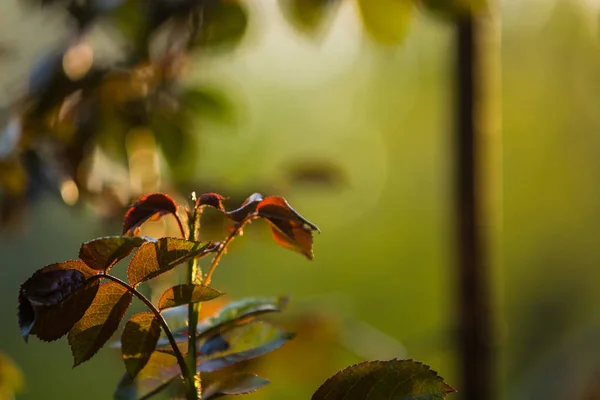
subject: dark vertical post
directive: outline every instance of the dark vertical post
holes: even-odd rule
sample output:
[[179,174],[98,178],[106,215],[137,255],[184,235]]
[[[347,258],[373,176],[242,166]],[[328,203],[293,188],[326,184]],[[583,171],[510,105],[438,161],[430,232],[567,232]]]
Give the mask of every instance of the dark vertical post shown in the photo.
[[480,182],[477,165],[477,151],[481,134],[478,130],[478,97],[481,93],[480,77],[481,53],[477,41],[477,27],[474,15],[464,15],[456,20],[455,101],[455,117],[456,121],[454,142],[455,146],[455,202],[459,304],[459,344],[462,381],[459,385],[459,390],[464,400],[492,400],[494,391],[493,382],[494,373],[491,347],[492,343],[491,336],[492,332],[491,297],[488,271],[484,249],[481,218],[482,204]]

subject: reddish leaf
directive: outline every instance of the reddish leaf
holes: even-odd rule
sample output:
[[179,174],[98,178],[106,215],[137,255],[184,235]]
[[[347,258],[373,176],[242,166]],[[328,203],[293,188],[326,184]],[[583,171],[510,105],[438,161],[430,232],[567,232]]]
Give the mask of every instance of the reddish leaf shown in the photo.
[[125,326],[121,340],[121,346],[123,358],[126,368],[133,379],[144,367],[147,363],[152,353],[155,349],[156,345],[161,333],[161,324],[154,314],[149,312],[137,314],[131,317]]
[[141,237],[113,236],[98,238],[82,244],[79,254],[80,259],[84,261],[90,267],[97,270],[106,272],[111,268],[119,261],[128,256],[135,248],[139,247],[147,241],[146,239]]
[[312,400],[358,399],[371,400],[388,399],[403,400],[419,399],[428,400],[444,400],[448,394],[457,391],[450,386],[434,371],[428,366],[412,360],[392,360],[386,361],[363,362],[349,367],[339,372],[325,382],[313,396]]
[[313,242],[312,231],[319,231],[318,227],[313,224],[304,218],[289,205],[286,200],[278,196],[269,196],[260,202],[257,206],[256,211],[257,215],[267,220],[271,226],[274,239],[283,247],[299,252],[311,260],[313,259]]
[[158,304],[158,308],[162,310],[182,305],[211,300],[222,295],[218,290],[200,285],[190,284],[181,284],[174,287],[172,287],[166,290],[161,297]]
[[169,196],[161,193],[154,193],[140,197],[129,209],[126,213],[123,228],[123,234],[137,234],[141,225],[150,218],[157,218],[171,213],[177,219],[178,204]]
[[255,391],[269,384],[270,382],[254,374],[248,373],[236,373],[223,380],[216,381],[206,384],[203,378],[203,385],[205,387],[202,393],[202,399],[207,400],[216,398],[227,395],[234,395],[247,394]]
[[241,207],[235,210],[225,213],[229,218],[236,222],[240,222],[246,218],[249,215],[255,212],[258,205],[263,199],[263,196],[259,193],[255,193],[245,200]]
[[145,281],[153,278],[163,273],[168,271],[178,265],[193,259],[202,257],[208,254],[214,250],[214,245],[210,242],[194,242],[183,239],[166,237],[153,242],[148,242],[142,245],[132,258],[128,267],[128,278],[131,285],[136,286]]
[[196,207],[209,206],[219,210],[225,212],[224,205],[223,207],[222,201],[226,200],[226,198],[216,193],[205,193],[198,198],[196,202]]
[[125,288],[115,282],[109,282],[101,285],[93,302],[84,315],[74,326],[69,333],[68,341],[72,351],[74,359],[74,367],[90,359],[101,348],[117,329],[119,324],[132,301],[132,294]]

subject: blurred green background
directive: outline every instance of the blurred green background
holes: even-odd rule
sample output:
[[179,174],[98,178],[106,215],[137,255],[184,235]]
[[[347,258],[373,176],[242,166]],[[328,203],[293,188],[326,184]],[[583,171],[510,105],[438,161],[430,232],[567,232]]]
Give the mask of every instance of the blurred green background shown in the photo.
[[[297,35],[283,19],[273,0],[252,3],[249,30],[241,46],[232,52],[195,59],[192,80],[218,85],[230,96],[237,120],[234,125],[204,124],[196,168],[189,177],[252,194],[266,185],[282,191],[290,203],[324,232],[315,239],[315,260],[311,263],[273,244],[264,225],[254,224],[230,252],[215,275],[214,285],[234,297],[289,294],[292,298],[291,315],[319,315],[305,320],[305,332],[265,362],[263,375],[274,382],[251,399],[307,399],[324,380],[340,368],[364,358],[414,358],[430,365],[452,384],[457,378],[454,339],[455,328],[453,263],[451,122],[452,26],[421,12],[415,15],[403,45],[385,49],[363,36],[352,5],[343,6],[327,36],[318,43]],[[494,248],[494,295],[498,301],[497,336],[501,367],[502,399],[600,399],[600,313],[598,309],[600,213],[600,117],[597,101],[600,90],[600,43],[598,39],[598,2],[591,0],[522,1],[504,0],[500,5],[502,23],[501,68],[502,123],[501,180],[489,184],[503,207],[493,210],[502,221],[502,246]],[[0,244],[2,275],[0,282],[0,350],[13,358],[25,374],[26,388],[18,399],[108,399],[124,370],[118,351],[104,348],[94,360],[74,369],[66,340],[48,344],[33,338],[26,346],[19,334],[16,317],[17,287],[38,268],[56,261],[75,258],[82,240],[119,233],[119,223],[106,224],[88,209],[70,209],[58,199],[47,198],[32,207],[20,231],[2,237]],[[24,7],[17,0],[4,0],[0,5],[0,41],[16,51],[0,64],[1,102],[19,88],[17,82],[41,50],[62,39],[64,22]],[[341,171],[340,184],[332,187],[289,184],[285,172],[290,163],[306,160],[325,160]]]

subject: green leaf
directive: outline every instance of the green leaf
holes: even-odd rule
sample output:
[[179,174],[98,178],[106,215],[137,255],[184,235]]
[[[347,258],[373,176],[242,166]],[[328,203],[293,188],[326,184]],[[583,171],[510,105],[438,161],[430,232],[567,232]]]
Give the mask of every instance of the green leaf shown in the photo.
[[229,122],[233,121],[233,107],[230,100],[221,92],[211,88],[206,87],[189,89],[182,93],[181,98],[181,103],[185,111],[197,118],[209,118],[216,121]]
[[349,367],[339,372],[327,380],[317,391],[313,396],[311,400],[348,400],[352,399],[371,400],[387,399],[392,400],[444,400],[448,394],[457,391],[450,386],[428,366],[412,360],[399,360],[395,359],[388,361],[377,361],[360,363]]
[[210,351],[210,356],[201,358],[197,367],[197,372],[213,372],[244,361],[259,357],[272,351],[280,347],[287,341],[293,338],[294,334],[282,331],[269,324],[262,322],[254,322],[233,328],[223,333],[219,333],[207,339],[200,350],[208,348],[214,348],[210,341],[225,342],[229,345],[223,347],[223,351]]
[[132,294],[125,288],[115,282],[109,282],[101,285],[92,304],[81,319],[75,324],[69,333],[68,340],[74,359],[74,367],[88,360],[97,353],[97,352],[115,332],[119,324],[132,301]]
[[194,40],[194,45],[201,47],[220,48],[230,48],[240,43],[246,31],[248,23],[248,15],[247,11],[243,5],[237,1],[225,0],[217,0],[205,5],[202,11],[202,21]]
[[487,1],[485,0],[420,0],[420,3],[429,11],[435,15],[451,21],[466,15],[477,12],[485,8]]
[[96,270],[107,272],[111,268],[119,261],[126,257],[135,249],[147,241],[145,238],[139,237],[116,236],[98,238],[88,242],[83,243],[80,249],[79,256],[87,265]]
[[313,34],[320,32],[329,18],[334,6],[339,6],[339,0],[280,0],[279,3],[284,15],[301,33],[308,34]]
[[232,375],[221,381],[209,382],[207,383],[203,378],[203,383],[204,389],[202,393],[202,399],[206,400],[213,399],[227,395],[238,395],[251,393],[269,384],[270,382],[254,374],[248,373],[238,373]]
[[189,284],[181,284],[168,289],[162,294],[157,307],[162,310],[186,304],[208,301],[220,296],[224,294],[210,287],[206,287],[201,285]]
[[205,256],[213,251],[215,246],[210,242],[195,242],[177,238],[164,237],[152,242],[148,242],[142,245],[132,258],[128,267],[128,277],[130,284],[134,287],[145,281],[153,278],[161,274],[170,270],[176,266],[187,261]]
[[133,379],[144,367],[147,363],[152,353],[155,349],[156,345],[161,333],[161,324],[154,314],[149,312],[144,312],[132,316],[126,324],[121,339],[121,346],[123,358],[126,368]]
[[304,218],[289,205],[286,200],[278,196],[269,196],[261,201],[257,206],[256,211],[257,215],[267,220],[271,226],[273,236],[277,243],[283,247],[299,252],[311,260],[313,259],[313,242],[312,231],[319,231],[318,227]]
[[145,367],[140,371],[134,380],[128,373],[124,374],[117,387],[114,398],[121,400],[147,399],[167,388],[181,372],[174,356],[170,354],[161,352],[153,352],[150,357]]
[[152,218],[157,218],[171,213],[177,220],[178,205],[171,197],[161,193],[154,193],[140,197],[131,207],[130,207],[125,216],[123,228],[123,234],[131,234],[135,235],[143,223]]
[[385,45],[391,45],[400,43],[404,39],[409,24],[412,12],[414,7],[413,0],[357,0],[364,28],[370,36],[378,42]]

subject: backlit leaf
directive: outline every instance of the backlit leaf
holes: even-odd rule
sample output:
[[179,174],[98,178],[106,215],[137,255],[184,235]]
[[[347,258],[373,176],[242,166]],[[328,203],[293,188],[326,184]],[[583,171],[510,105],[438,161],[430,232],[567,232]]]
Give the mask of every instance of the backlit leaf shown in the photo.
[[194,41],[194,44],[201,47],[222,48],[235,46],[239,43],[245,34],[248,23],[248,17],[246,8],[239,1],[223,0],[209,2],[202,8],[202,19],[200,27]]
[[258,357],[268,353],[280,347],[287,341],[293,338],[294,334],[282,331],[269,324],[261,322],[255,322],[236,327],[222,334],[221,333],[207,339],[208,342],[215,340],[228,342],[229,346],[224,347],[224,351],[218,352],[211,352],[210,356],[206,357],[201,357],[197,367],[197,372],[211,372],[225,368],[231,365]]
[[224,212],[225,211],[224,207],[222,203],[226,198],[216,193],[204,193],[198,197],[196,203],[196,207],[207,206],[211,207]]
[[123,358],[126,368],[133,379],[147,363],[152,353],[155,349],[156,345],[161,333],[161,324],[154,314],[149,312],[144,312],[132,316],[126,324],[121,339],[121,346]]
[[155,193],[140,197],[129,209],[126,214],[123,226],[123,234],[136,234],[142,224],[149,219],[160,217],[171,213],[177,219],[178,204],[169,196],[161,193]]
[[211,300],[222,295],[218,290],[200,285],[190,284],[180,284],[166,290],[161,297],[158,304],[158,309],[163,310],[169,308],[176,307],[185,304],[189,304]]
[[125,288],[115,282],[109,282],[101,285],[92,304],[81,319],[75,324],[69,333],[68,340],[74,359],[74,367],[90,359],[101,348],[117,329],[119,324],[132,301],[132,294]]
[[388,399],[393,400],[444,400],[448,394],[457,391],[450,386],[434,371],[428,366],[412,360],[394,360],[387,361],[377,361],[360,363],[349,367],[339,372],[327,380],[317,391],[313,396],[311,400],[349,400],[353,399],[370,400]]
[[132,258],[128,267],[128,278],[131,285],[136,286],[143,282],[170,270],[176,266],[190,260],[205,256],[214,250],[214,245],[210,242],[195,242],[177,238],[164,237],[152,242],[148,242],[142,245]]
[[144,368],[140,371],[134,380],[128,373],[124,374],[116,389],[115,395],[115,399],[124,400],[144,399],[158,393],[163,390],[177,378],[181,373],[175,357],[171,354],[160,352],[153,352]]
[[297,29],[302,33],[313,34],[321,29],[326,21],[330,16],[333,7],[339,4],[339,0],[280,0],[279,3],[284,14]]
[[414,0],[357,0],[364,28],[371,37],[381,44],[388,45],[398,44],[404,39],[410,20],[414,6]]
[[271,225],[273,236],[277,243],[286,248],[299,252],[304,255],[311,261],[313,258],[313,242],[312,231],[319,231],[318,227],[311,223],[303,217],[290,206],[284,198],[276,196],[269,196],[260,202],[257,206],[256,213],[261,217],[266,219]]
[[97,270],[106,272],[111,268],[119,261],[126,257],[136,248],[141,246],[147,240],[141,237],[113,236],[98,238],[82,244],[79,254],[80,259],[84,261],[90,267]]
[[255,212],[258,205],[263,199],[263,196],[259,193],[255,193],[247,198],[244,202],[240,208],[225,213],[229,218],[236,222],[240,222],[249,215]]
[[232,375],[221,381],[211,382],[206,383],[203,379],[204,389],[202,393],[202,399],[207,400],[216,398],[227,395],[237,395],[251,393],[269,384],[270,382],[256,375],[249,373],[238,373]]

